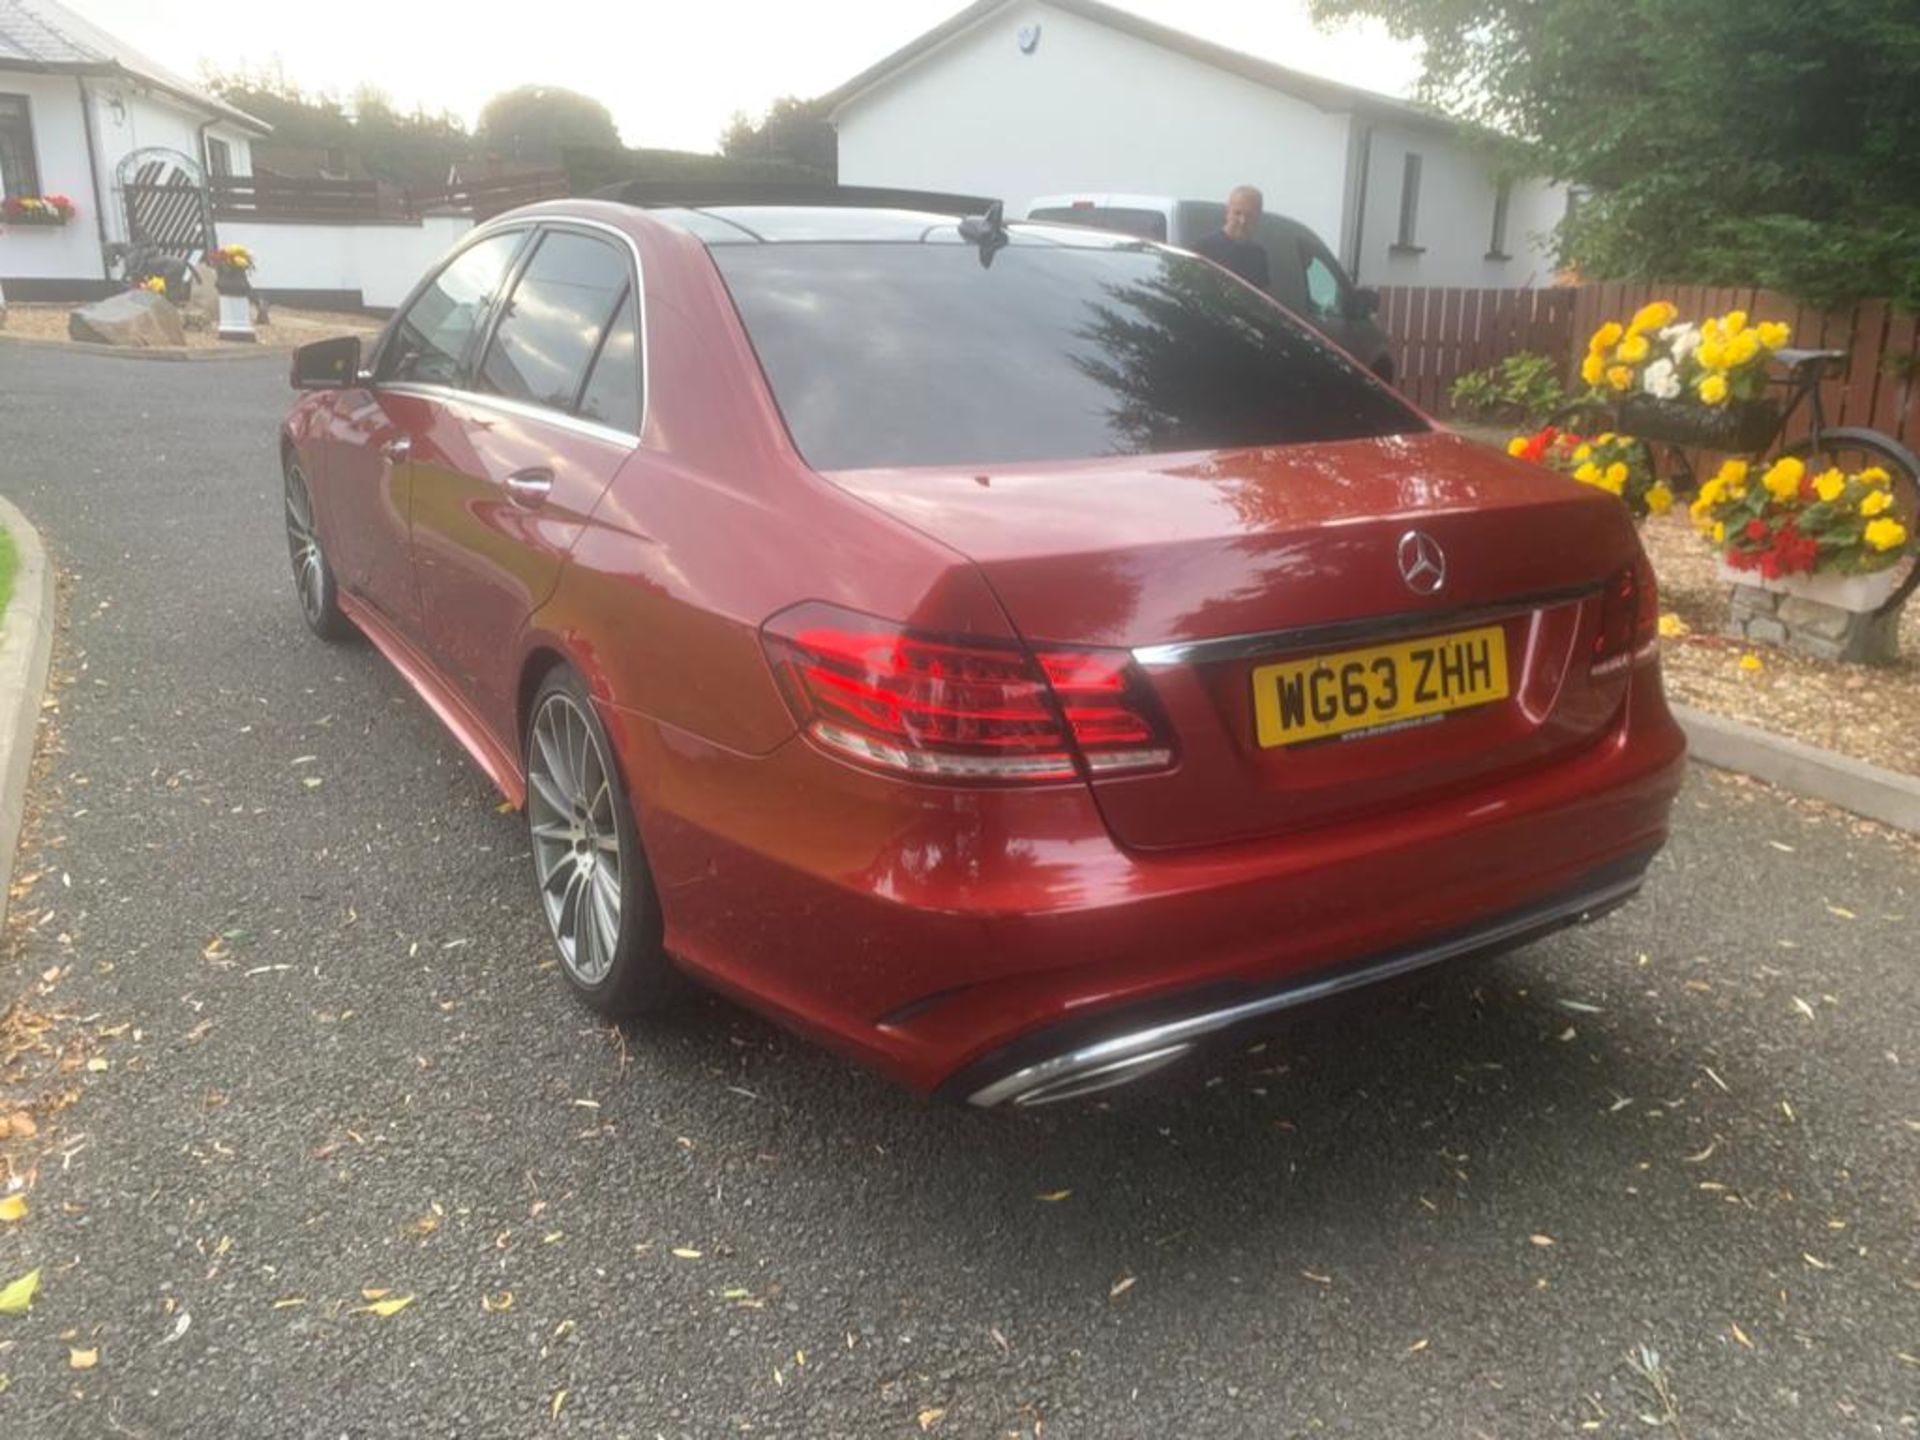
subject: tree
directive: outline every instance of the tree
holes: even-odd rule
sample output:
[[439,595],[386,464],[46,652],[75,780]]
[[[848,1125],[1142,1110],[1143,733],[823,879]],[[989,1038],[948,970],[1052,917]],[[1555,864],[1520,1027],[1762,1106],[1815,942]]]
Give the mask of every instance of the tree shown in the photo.
[[1309,0],[1316,21],[1378,18],[1396,37],[1424,42],[1424,96],[1456,115],[1528,140],[1548,174],[1591,191],[1559,233],[1562,257],[1594,276],[1781,288],[1820,304],[1883,295],[1920,309],[1920,5],[1911,0],[1634,0]]
[[335,147],[356,158],[368,177],[421,190],[435,190],[445,185],[451,164],[471,155],[472,142],[461,121],[450,113],[400,112],[383,92],[367,85],[357,89],[349,106],[327,95],[310,95],[289,81],[276,62],[268,68],[205,72],[206,87],[225,101],[273,125],[273,136],[254,143],[255,166],[269,169],[290,154],[310,165],[314,151]]
[[492,97],[481,110],[475,135],[484,149],[509,159],[557,164],[566,147],[619,149],[619,133],[606,106],[597,100],[560,87],[525,85]]
[[744,112],[736,111],[720,140],[721,153],[730,159],[779,162],[832,179],[837,176],[837,137],[827,117],[827,105],[823,99],[804,100],[787,95],[775,100],[757,123]]

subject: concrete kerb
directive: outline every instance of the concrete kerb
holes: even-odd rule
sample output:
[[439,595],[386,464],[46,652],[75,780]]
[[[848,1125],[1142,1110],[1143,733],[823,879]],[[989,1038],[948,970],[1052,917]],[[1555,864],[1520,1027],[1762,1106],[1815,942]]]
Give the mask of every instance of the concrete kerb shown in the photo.
[[0,526],[12,537],[17,559],[13,590],[0,630],[0,912],[4,911],[24,817],[42,704],[49,671],[56,603],[55,575],[37,530],[12,503],[0,496]]
[[1693,758],[1714,767],[1743,773],[1788,791],[1837,806],[1852,813],[1910,833],[1920,834],[1920,780],[1776,735],[1748,724],[1675,704],[1672,708],[1687,734]]

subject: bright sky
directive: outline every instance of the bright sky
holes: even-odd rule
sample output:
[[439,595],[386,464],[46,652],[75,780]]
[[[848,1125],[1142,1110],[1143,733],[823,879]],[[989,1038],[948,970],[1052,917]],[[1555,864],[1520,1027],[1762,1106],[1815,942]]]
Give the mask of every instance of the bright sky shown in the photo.
[[[186,76],[198,77],[202,60],[226,70],[278,60],[288,79],[308,90],[348,96],[363,82],[387,91],[399,108],[451,109],[471,123],[486,98],[522,83],[571,87],[607,103],[626,144],[711,151],[735,109],[757,114],[780,94],[811,96],[831,89],[963,7],[965,0],[644,0],[545,0],[505,5],[495,0],[334,0],[211,7],[202,0],[64,0],[104,29]],[[1303,0],[1123,0],[1126,9],[1247,53],[1372,89],[1407,95],[1418,75],[1417,52],[1372,27],[1321,33],[1307,19]]]

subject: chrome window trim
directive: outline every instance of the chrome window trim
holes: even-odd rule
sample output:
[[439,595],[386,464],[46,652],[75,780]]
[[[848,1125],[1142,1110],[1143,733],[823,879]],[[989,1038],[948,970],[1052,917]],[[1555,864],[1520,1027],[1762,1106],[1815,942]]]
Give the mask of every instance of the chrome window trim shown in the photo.
[[630,451],[640,448],[640,437],[633,433],[530,402],[442,385],[407,382],[384,385],[378,388],[390,393],[415,395],[429,399],[463,401],[536,422],[552,424],[573,432],[621,446]]
[[1199,640],[1138,647],[1130,652],[1134,661],[1145,668],[1251,659],[1303,650],[1324,649],[1357,641],[1383,641],[1406,635],[1486,623],[1545,608],[1586,599],[1601,592],[1597,583],[1537,592],[1496,603],[1421,612],[1402,612],[1390,615]]
[[[631,286],[636,306],[642,391],[638,434],[634,434],[553,409],[461,387],[416,384],[411,382],[374,382],[372,388],[434,396],[452,396],[497,406],[508,413],[548,420],[577,431],[628,443],[630,448],[638,448],[650,417],[653,396],[644,266],[638,244],[624,229],[599,220],[571,216],[516,213],[474,228],[415,289],[395,315],[396,321],[406,313],[425,286],[468,248],[496,234],[525,229],[536,237],[539,229],[570,227],[601,232],[623,242],[632,260]],[[498,316],[490,312],[480,352],[472,357],[476,368],[484,355],[484,345],[490,343]],[[518,256],[508,275],[516,287],[529,254]]]

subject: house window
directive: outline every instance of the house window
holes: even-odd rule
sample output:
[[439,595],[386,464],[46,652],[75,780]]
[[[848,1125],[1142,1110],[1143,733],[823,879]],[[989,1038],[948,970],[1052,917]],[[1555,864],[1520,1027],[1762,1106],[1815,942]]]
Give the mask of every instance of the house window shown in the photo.
[[321,177],[328,179],[346,179],[347,160],[344,147],[337,145],[328,145],[324,147],[321,165]]
[[1486,258],[1490,260],[1502,260],[1510,258],[1507,248],[1507,236],[1511,189],[1511,181],[1503,180],[1498,183],[1494,202],[1491,238]]
[[1395,249],[1416,252],[1420,249],[1416,241],[1418,208],[1422,165],[1422,156],[1409,152],[1404,157],[1398,232]]
[[209,136],[206,141],[207,149],[208,168],[211,175],[217,177],[228,177],[233,174],[230,142]]
[[22,95],[0,94],[0,193],[8,197],[41,195],[42,191],[37,167],[27,98]]

